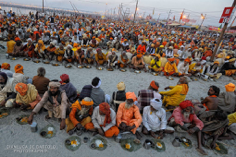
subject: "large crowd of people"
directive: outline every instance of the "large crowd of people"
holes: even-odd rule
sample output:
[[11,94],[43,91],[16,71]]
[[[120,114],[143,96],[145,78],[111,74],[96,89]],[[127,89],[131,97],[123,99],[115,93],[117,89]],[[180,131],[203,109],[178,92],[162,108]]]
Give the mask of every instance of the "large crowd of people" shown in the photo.
[[[222,43],[213,63],[209,62],[216,43],[217,37],[211,33],[179,30],[175,28],[171,29],[148,25],[134,25],[120,21],[109,21],[81,16],[51,16],[47,19],[43,17],[39,17],[37,12],[35,16],[17,16],[9,12],[12,16],[7,16],[2,19],[1,24],[0,40],[7,41],[7,55],[14,57],[23,57],[35,60],[41,58],[50,62],[56,61],[79,66],[90,65],[99,67],[103,65],[108,69],[118,68],[122,69],[129,68],[133,70],[142,70],[149,72],[161,73],[167,77],[172,76],[179,77],[178,85],[165,87],[165,91],[158,91],[159,85],[157,81],[152,81],[147,89],[139,90],[137,97],[134,92],[125,92],[126,87],[124,82],[118,82],[117,87],[118,91],[113,92],[110,99],[100,87],[102,82],[97,76],[92,80],[90,85],[85,85],[79,94],[67,74],[61,74],[60,79],[50,80],[45,77],[46,70],[41,66],[37,71],[38,75],[31,79],[24,74],[23,65],[17,64],[14,68],[14,73],[10,69],[10,64],[2,62],[0,76],[0,106],[25,110],[31,109],[32,113],[27,120],[30,125],[35,117],[43,108],[47,110],[46,120],[54,117],[60,119],[60,130],[66,129],[69,135],[76,133],[82,133],[86,130],[94,135],[99,134],[106,137],[118,136],[120,132],[130,132],[136,135],[137,139],[141,139],[143,134],[159,139],[176,131],[198,135],[198,145],[197,150],[202,154],[207,154],[203,148],[209,139],[213,139],[210,148],[215,149],[217,139],[233,139],[232,134],[236,132],[236,105],[235,85],[231,83],[225,85],[225,92],[220,91],[218,87],[210,86],[207,98],[202,98],[201,102],[197,100],[185,100],[189,90],[188,82],[195,76],[206,80],[210,79],[215,80],[219,79],[221,75],[234,76],[236,71],[235,65],[234,37],[230,38],[225,37]],[[171,118],[167,119],[166,112],[172,112]],[[122,52],[118,55],[118,51]]]

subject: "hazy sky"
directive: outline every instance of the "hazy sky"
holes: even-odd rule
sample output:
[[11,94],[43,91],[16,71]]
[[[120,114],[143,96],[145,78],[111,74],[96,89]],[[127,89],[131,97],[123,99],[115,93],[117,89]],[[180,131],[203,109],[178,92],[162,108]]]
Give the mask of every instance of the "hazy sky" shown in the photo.
[[[213,25],[217,26],[221,25],[218,22],[223,11],[224,7],[229,7],[233,4],[233,0],[139,0],[138,7],[139,8],[138,12],[138,16],[148,15],[153,13],[153,9],[155,8],[154,14],[154,18],[158,18],[160,13],[160,19],[167,19],[169,10],[171,10],[170,19],[172,19],[175,15],[175,20],[179,21],[180,13],[185,9],[185,15],[191,19],[197,20],[197,24],[201,24],[201,13],[206,14],[206,18],[203,25]],[[110,14],[112,9],[112,13],[114,13],[114,8],[117,15],[118,7],[122,2],[124,10],[129,10],[130,14],[133,14],[135,10],[136,0],[68,0],[70,1],[65,0],[45,0],[45,6],[48,7],[63,8],[72,9],[70,2],[71,1],[75,5],[77,9],[82,11],[99,12],[103,11],[104,12],[109,10]],[[39,0],[1,0],[1,1],[14,3],[31,5],[36,5],[41,6],[43,1]]]

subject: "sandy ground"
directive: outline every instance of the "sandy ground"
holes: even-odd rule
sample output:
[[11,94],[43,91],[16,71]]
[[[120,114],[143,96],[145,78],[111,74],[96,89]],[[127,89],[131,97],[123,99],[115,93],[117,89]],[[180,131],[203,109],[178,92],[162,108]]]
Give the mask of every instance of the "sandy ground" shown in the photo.
[[[64,145],[64,141],[69,136],[65,130],[59,130],[59,124],[56,120],[44,121],[45,112],[35,116],[35,120],[38,124],[38,133],[31,133],[29,125],[20,125],[16,123],[15,118],[23,114],[30,114],[30,111],[26,112],[19,111],[18,109],[12,109],[11,114],[5,118],[0,120],[0,157],[22,156],[26,157],[31,156],[37,157],[46,156],[76,156],[90,157],[95,156],[132,156],[139,157],[148,156],[153,157],[159,155],[170,157],[198,157],[202,155],[196,151],[197,143],[196,136],[182,135],[179,132],[172,135],[167,135],[163,140],[166,146],[166,151],[161,153],[151,149],[147,150],[143,148],[131,153],[123,150],[118,143],[115,142],[113,138],[108,139],[108,148],[104,151],[100,152],[100,151],[91,150],[87,144],[82,143],[81,147],[77,151],[73,152],[66,149]],[[68,74],[72,83],[80,92],[84,85],[90,84],[92,79],[97,76],[102,80],[101,88],[106,92],[104,93],[111,95],[113,91],[117,90],[116,86],[118,82],[123,81],[126,85],[126,91],[131,91],[137,94],[139,90],[148,88],[149,85],[152,80],[159,82],[160,86],[159,91],[163,91],[166,86],[172,85],[176,85],[178,78],[172,80],[168,80],[162,76],[154,76],[149,73],[145,73],[143,72],[139,74],[128,72],[121,72],[117,70],[111,72],[106,70],[98,71],[93,67],[90,69],[79,69],[73,66],[71,69],[67,69],[62,66],[55,67],[41,63],[36,64],[31,61],[24,61],[20,59],[14,61],[10,60],[6,60],[5,55],[6,50],[0,50],[0,63],[7,62],[11,64],[11,70],[13,71],[16,64],[22,64],[24,67],[24,73],[31,78],[37,74],[37,67],[45,67],[46,71],[46,76],[50,79],[59,79],[60,75],[64,73]],[[190,88],[186,99],[196,99],[200,100],[201,97],[206,97],[209,86],[214,85],[220,87],[221,91],[225,91],[224,85],[228,84],[229,82],[236,83],[232,78],[222,76],[217,82],[206,82],[202,80],[189,83]],[[175,136],[185,136],[193,141],[193,149],[186,149],[182,146],[177,148],[171,144]],[[56,136],[51,139],[44,139],[40,137],[39,130],[49,123],[53,124],[57,130]],[[236,147],[235,140],[229,141],[222,141],[227,144],[226,148],[228,149],[228,155],[224,155],[224,156],[236,157]],[[209,156],[222,156],[214,151],[205,149]],[[92,138],[89,133],[86,133],[81,136],[81,140],[85,136]],[[149,137],[143,136],[141,141],[142,143]],[[35,152],[28,152],[33,151]]]

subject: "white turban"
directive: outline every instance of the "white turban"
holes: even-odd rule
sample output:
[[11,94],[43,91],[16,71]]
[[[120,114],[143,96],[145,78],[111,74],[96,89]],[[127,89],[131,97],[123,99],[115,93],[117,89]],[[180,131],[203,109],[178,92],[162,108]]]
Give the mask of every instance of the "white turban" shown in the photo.
[[32,41],[32,39],[30,38],[28,38],[27,41]]
[[57,82],[51,81],[53,82],[49,82],[49,87],[55,87],[59,88],[61,84],[59,83],[61,82]]
[[207,61],[206,60],[202,60],[201,63],[201,65],[204,65]]
[[155,98],[151,100],[150,103],[150,104],[154,109],[159,110],[161,109],[162,105],[162,100],[161,99],[157,99]]

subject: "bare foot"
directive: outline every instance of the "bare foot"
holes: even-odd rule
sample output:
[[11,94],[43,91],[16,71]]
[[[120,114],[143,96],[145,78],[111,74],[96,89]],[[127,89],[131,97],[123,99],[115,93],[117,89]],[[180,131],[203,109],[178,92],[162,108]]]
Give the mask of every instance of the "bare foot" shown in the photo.
[[141,135],[137,130],[135,134],[137,138],[137,139],[141,140],[142,136]]
[[203,155],[207,155],[207,153],[201,148],[196,148],[197,151]]
[[50,115],[46,115],[45,118],[45,120],[48,120],[52,118],[48,116]]

